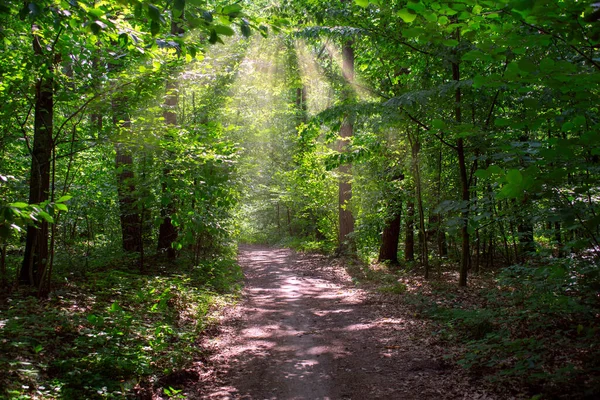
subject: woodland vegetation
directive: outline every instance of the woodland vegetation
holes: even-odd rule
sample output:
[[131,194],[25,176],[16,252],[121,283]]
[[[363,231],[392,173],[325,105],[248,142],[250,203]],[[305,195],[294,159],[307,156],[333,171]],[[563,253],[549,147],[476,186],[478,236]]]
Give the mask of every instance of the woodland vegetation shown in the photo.
[[[600,117],[598,101],[600,78],[600,8],[590,2],[574,0],[335,0],[254,1],[184,0],[4,0],[0,8],[0,398],[125,398],[152,386],[164,388],[164,396],[181,396],[168,378],[195,360],[194,340],[212,321],[219,306],[234,301],[241,281],[235,258],[237,242],[277,244],[361,261],[360,277],[380,280],[384,292],[402,295],[421,317],[435,321],[438,339],[465,346],[458,364],[499,384],[524,388],[535,398],[596,398],[600,393],[600,243]],[[412,290],[416,279],[426,279],[429,291]]]

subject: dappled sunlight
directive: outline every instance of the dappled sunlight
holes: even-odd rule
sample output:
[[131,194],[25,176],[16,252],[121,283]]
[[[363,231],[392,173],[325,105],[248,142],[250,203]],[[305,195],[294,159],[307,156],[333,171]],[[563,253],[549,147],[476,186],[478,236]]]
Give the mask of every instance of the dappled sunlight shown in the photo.
[[317,53],[313,50],[311,50],[304,40],[297,40],[295,43],[295,49],[298,61],[302,83],[306,89],[306,94],[308,110],[309,114],[314,115],[330,107],[334,101],[334,94],[333,90],[316,58],[322,55]]
[[[358,100],[364,101],[369,100],[372,96],[368,88],[360,78],[360,77],[355,71],[352,79],[342,74],[341,75],[344,79],[347,85],[351,88],[353,93]],[[325,43],[325,48],[330,56],[331,60],[333,61],[340,71],[342,71],[343,62],[341,52],[329,41]]]
[[[298,260],[291,250],[273,249],[255,246],[240,246],[240,262],[244,267],[247,282],[244,323],[235,333],[233,342],[226,345],[228,357],[232,362],[233,383],[219,388],[235,398],[282,398],[315,399],[342,398],[356,392],[358,387],[385,379],[368,373],[382,370],[399,371],[420,368],[425,375],[437,375],[440,370],[424,355],[412,356],[411,343],[401,341],[395,336],[410,322],[405,319],[374,315],[366,307],[360,291],[305,272],[307,266]],[[404,364],[398,364],[398,357],[404,357]]]

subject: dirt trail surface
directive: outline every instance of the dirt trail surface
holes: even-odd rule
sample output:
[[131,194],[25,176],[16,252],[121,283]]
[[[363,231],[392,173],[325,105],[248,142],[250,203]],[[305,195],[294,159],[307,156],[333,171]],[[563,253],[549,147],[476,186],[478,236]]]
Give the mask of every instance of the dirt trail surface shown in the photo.
[[493,399],[489,394],[471,387],[459,370],[444,362],[441,356],[443,349],[428,346],[419,322],[410,317],[407,310],[395,305],[398,301],[386,302],[354,286],[344,271],[334,267],[322,256],[297,254],[289,250],[260,247],[241,247],[239,260],[246,276],[244,300],[229,315],[217,337],[206,339],[213,348],[212,364],[217,367],[196,388],[194,398],[215,399]]

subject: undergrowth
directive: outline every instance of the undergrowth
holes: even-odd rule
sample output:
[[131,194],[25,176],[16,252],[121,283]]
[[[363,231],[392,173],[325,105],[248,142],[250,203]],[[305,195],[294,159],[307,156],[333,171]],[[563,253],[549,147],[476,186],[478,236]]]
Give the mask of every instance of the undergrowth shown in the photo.
[[434,334],[441,344],[455,347],[457,351],[447,356],[472,373],[473,377],[483,378],[504,390],[538,399],[600,399],[600,299],[598,295],[600,287],[600,269],[589,260],[563,259],[538,259],[523,265],[516,265],[503,269],[493,277],[474,279],[476,283],[467,289],[458,288],[452,274],[426,281],[407,271],[391,271],[376,265],[369,268],[358,265],[350,266],[349,271],[355,280],[376,282],[380,293],[402,295],[398,299],[409,306],[415,315],[433,322]]
[[[193,360],[202,356],[196,342],[199,334],[213,322],[215,310],[233,302],[239,289],[241,272],[233,260],[221,259],[196,266],[155,264],[146,274],[140,274],[123,267],[87,273],[84,279],[70,281],[56,287],[47,300],[38,300],[19,291],[13,292],[0,306],[0,397],[13,399],[24,398],[126,398],[145,387],[155,391],[164,378],[190,367]],[[164,393],[179,393],[178,388],[164,387]]]

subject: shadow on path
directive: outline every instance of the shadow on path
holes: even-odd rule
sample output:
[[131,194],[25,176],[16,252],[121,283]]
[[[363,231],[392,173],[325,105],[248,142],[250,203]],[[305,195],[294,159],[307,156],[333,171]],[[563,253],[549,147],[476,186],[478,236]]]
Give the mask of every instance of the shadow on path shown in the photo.
[[222,366],[218,377],[222,385],[200,398],[211,399],[409,399],[471,398],[486,399],[491,397],[465,397],[465,386],[458,384],[444,363],[434,359],[413,342],[411,327],[416,322],[402,313],[391,318],[384,305],[367,302],[364,292],[330,277],[327,273],[325,260],[318,257],[296,254],[289,250],[253,246],[240,248],[239,261],[246,275],[245,299],[241,307],[240,318],[227,334],[219,339],[219,349],[214,361]]

